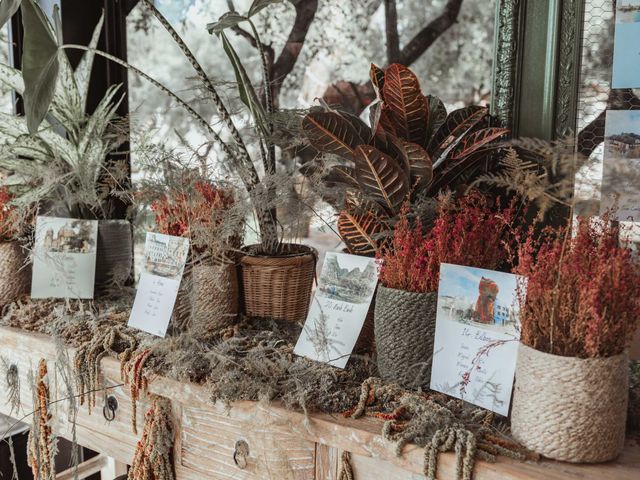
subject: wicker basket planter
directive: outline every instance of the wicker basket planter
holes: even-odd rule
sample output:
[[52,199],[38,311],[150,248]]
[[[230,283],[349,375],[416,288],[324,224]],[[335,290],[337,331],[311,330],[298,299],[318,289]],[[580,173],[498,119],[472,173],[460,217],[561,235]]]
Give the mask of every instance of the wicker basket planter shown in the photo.
[[133,263],[133,239],[131,222],[124,220],[101,220],[98,224],[98,236],[96,256],[96,264],[95,283],[97,291],[115,285],[121,286],[125,284],[130,277]]
[[626,353],[606,358],[583,359],[553,355],[541,352],[521,344],[519,350],[511,418],[513,436],[526,447],[546,457],[557,460],[584,463],[604,462],[613,459],[619,455],[624,445],[628,397],[629,367]]
[[22,295],[29,293],[31,278],[31,269],[28,263],[28,258],[27,251],[17,242],[0,242],[0,307],[12,302]]
[[280,256],[264,256],[251,253],[257,246],[243,247],[245,254],[239,259],[241,273],[243,305],[245,314],[252,317],[270,318],[295,322],[303,322],[307,316],[316,268],[317,254],[313,248],[304,245],[286,244],[285,248],[288,253]]
[[387,288],[381,285],[378,288],[375,302],[375,341],[379,374],[384,379],[407,388],[428,387],[430,381],[436,318],[437,293],[416,293]]

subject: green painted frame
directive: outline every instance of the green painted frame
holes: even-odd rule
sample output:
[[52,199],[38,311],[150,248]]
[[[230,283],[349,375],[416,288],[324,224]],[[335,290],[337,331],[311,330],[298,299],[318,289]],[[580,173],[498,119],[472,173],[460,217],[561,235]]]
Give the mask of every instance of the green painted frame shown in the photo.
[[514,136],[536,137],[549,140],[575,133],[585,0],[497,0],[494,66],[492,82],[493,86],[492,112],[502,124],[512,129]]

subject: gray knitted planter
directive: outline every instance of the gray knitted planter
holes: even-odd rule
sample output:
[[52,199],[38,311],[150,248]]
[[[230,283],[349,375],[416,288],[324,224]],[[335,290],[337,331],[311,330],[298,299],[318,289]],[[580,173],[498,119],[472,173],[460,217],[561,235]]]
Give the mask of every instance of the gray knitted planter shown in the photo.
[[406,388],[427,388],[430,381],[436,318],[437,293],[415,293],[379,286],[376,297],[375,312],[375,338],[379,373],[384,380],[395,383]]

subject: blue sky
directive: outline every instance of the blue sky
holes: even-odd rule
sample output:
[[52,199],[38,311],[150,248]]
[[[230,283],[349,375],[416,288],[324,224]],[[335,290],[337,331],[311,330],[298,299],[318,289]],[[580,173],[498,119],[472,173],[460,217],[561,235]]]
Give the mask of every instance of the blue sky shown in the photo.
[[477,298],[479,283],[482,277],[489,278],[498,284],[499,291],[497,301],[504,305],[513,305],[517,286],[517,278],[515,275],[471,267],[447,264],[442,264],[439,290],[438,295],[443,296]]
[[640,135],[640,110],[609,110],[606,115],[605,134],[607,136],[624,133],[635,133]]
[[187,9],[196,1],[194,0],[159,0],[156,4],[158,8],[167,18],[171,23],[177,23],[183,20],[186,14]]
[[640,22],[632,22],[630,23],[617,23],[615,27],[614,58],[612,78],[612,88],[631,88],[640,87]]

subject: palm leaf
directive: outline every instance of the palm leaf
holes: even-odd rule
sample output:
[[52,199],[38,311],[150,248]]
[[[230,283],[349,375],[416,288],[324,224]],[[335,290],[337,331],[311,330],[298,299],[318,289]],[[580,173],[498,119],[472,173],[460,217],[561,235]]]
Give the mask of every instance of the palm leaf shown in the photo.
[[436,162],[442,153],[464,134],[482,121],[488,114],[486,107],[476,106],[469,106],[451,112],[432,138],[426,150]]
[[377,201],[391,213],[396,213],[408,194],[409,190],[408,178],[400,165],[389,156],[370,146],[361,145],[356,150],[355,160],[356,168],[356,177],[365,195]]
[[370,210],[366,210],[361,212],[350,208],[342,211],[339,215],[337,225],[339,234],[347,247],[348,251],[353,254],[366,255],[373,255],[378,251],[379,238],[387,229],[386,225],[383,219]]
[[303,130],[312,146],[319,151],[326,153],[334,154],[346,159],[354,160],[356,146],[367,143],[359,135],[355,128],[340,114],[336,112],[312,112],[305,116],[302,123]]
[[[486,147],[492,142],[509,133],[509,129],[501,128],[486,128],[465,136],[460,141],[452,151],[449,156],[449,159],[455,161],[463,158]],[[493,147],[498,147],[498,144]]]
[[394,64],[386,68],[383,88],[385,103],[391,114],[397,136],[409,141],[422,145],[426,143],[429,120],[429,112],[426,98],[422,95],[418,79],[408,68],[398,64]]

